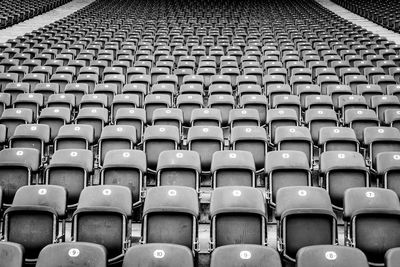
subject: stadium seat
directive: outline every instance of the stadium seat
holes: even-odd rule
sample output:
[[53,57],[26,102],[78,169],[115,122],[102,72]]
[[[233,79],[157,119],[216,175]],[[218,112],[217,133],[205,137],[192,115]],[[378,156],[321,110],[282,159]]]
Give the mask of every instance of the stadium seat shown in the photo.
[[125,255],[124,260],[123,267],[155,266],[176,267],[194,267],[193,255],[190,249],[186,247],[181,245],[162,243],[152,243],[132,247],[128,249]]
[[302,248],[299,250],[296,257],[297,267],[325,267],[329,266],[333,264],[338,267],[346,267],[350,262],[352,266],[357,267],[368,267],[369,265],[366,257],[363,252],[356,248],[348,247],[344,246],[322,245],[315,245]]
[[337,234],[336,217],[332,209],[330,199],[327,191],[321,188],[314,187],[294,186],[279,188],[276,198],[276,208],[275,217],[279,223],[277,228],[278,242],[278,250],[284,258],[291,261],[295,261],[296,255],[301,248],[313,245],[333,245],[337,243]]
[[137,138],[136,135],[136,131],[133,126],[119,125],[109,125],[104,128],[102,132],[98,143],[99,149],[99,165],[102,166],[107,153],[112,150],[125,149],[132,149],[135,147]]
[[32,123],[33,121],[33,115],[32,110],[24,108],[13,108],[9,109],[5,109],[0,118],[0,123],[6,125],[7,127],[7,138],[10,138],[14,133],[17,126],[23,124]]
[[397,178],[397,174],[399,170],[399,166],[398,162],[400,159],[400,153],[396,152],[385,152],[377,153],[376,160],[376,171],[379,179],[380,178],[384,188],[390,189],[400,195],[399,182]]
[[40,164],[40,154],[39,150],[31,148],[10,148],[0,151],[0,185],[2,189],[2,199],[3,205],[10,205],[13,201],[14,196],[19,187],[34,184],[38,181],[38,175]]
[[311,175],[309,163],[305,153],[300,151],[284,150],[286,151],[271,151],[266,155],[265,162],[265,183],[269,197],[268,201],[271,206],[275,206],[276,202],[276,195],[279,189],[288,186],[311,186]]
[[2,255],[1,259],[2,261],[0,266],[5,267],[22,267],[24,264],[25,259],[24,258],[25,250],[21,244],[10,242],[9,242],[4,241],[0,243],[0,254]]
[[71,208],[77,205],[79,196],[82,190],[88,185],[91,180],[91,176],[93,173],[93,154],[91,151],[82,149],[60,149],[53,154],[49,164],[45,170],[45,183],[47,184],[63,186],[67,190],[68,194],[67,204]]
[[324,127],[320,129],[319,134],[318,144],[320,148],[320,153],[328,151],[352,151],[359,152],[360,145],[356,137],[354,130],[350,128],[344,127]]
[[247,244],[266,245],[266,215],[265,200],[264,196],[260,190],[255,188],[239,186],[223,186],[215,189],[212,194],[210,207],[211,227],[211,236],[210,249],[213,250],[219,247],[236,244]]
[[130,228],[129,226],[132,215],[132,204],[131,193],[128,187],[114,185],[102,185],[98,186],[93,186],[85,188],[80,195],[77,208],[72,217],[72,229],[71,233],[73,242],[88,242],[102,245],[106,248],[108,257],[108,263],[114,263],[121,262],[125,253],[126,248],[129,244]]
[[232,245],[225,245],[217,248],[212,252],[210,267],[220,267],[228,265],[232,267],[247,266],[260,266],[281,267],[281,261],[277,252],[272,248],[259,245],[243,244],[236,244]]
[[44,164],[48,155],[48,147],[50,140],[50,129],[48,125],[38,124],[23,124],[16,127],[14,134],[9,140],[9,148],[31,148],[36,149],[40,152],[40,156]]
[[212,184],[213,188],[224,186],[250,186],[255,187],[255,166],[253,157],[251,152],[245,151],[240,151],[226,150],[224,151],[216,151],[212,156],[210,171],[212,176]]
[[224,143],[223,132],[221,128],[214,126],[193,126],[189,129],[187,138],[188,144],[188,150],[195,151],[199,154],[201,162],[201,169],[204,174],[210,172],[212,157],[213,153],[217,151],[223,150]]
[[220,127],[222,123],[222,119],[221,112],[219,109],[213,108],[194,108],[196,109],[192,109],[190,118],[191,126],[213,126]]
[[146,156],[144,152],[139,150],[118,149],[116,150],[112,150],[106,153],[103,165],[100,174],[100,184],[105,185],[120,185],[127,186],[130,190],[132,194],[132,200],[134,206],[138,205],[141,201],[142,195],[142,190],[144,186],[144,178],[147,170],[146,161]]
[[278,151],[287,150],[301,151],[306,155],[311,167],[313,163],[313,143],[310,132],[306,127],[294,126],[281,126],[276,128],[275,137],[275,141],[274,145]]
[[176,150],[180,144],[180,136],[179,129],[174,126],[167,126],[151,126],[147,127],[144,133],[143,140],[143,151],[145,151],[147,158],[147,167],[150,172],[155,172],[157,167],[158,157],[161,152],[167,150]]
[[364,134],[364,129],[370,127],[374,127],[379,126],[379,122],[378,118],[376,114],[373,110],[365,109],[351,109],[346,111],[345,120],[345,125],[353,129],[356,135],[358,141],[361,143],[363,142]]
[[376,158],[379,153],[384,152],[400,152],[400,131],[395,128],[387,127],[368,127],[364,129],[364,137],[363,144],[366,148],[366,157],[367,161],[371,164],[372,169],[375,169],[376,165]]
[[80,109],[75,121],[77,125],[89,125],[93,127],[94,131],[94,141],[98,141],[101,135],[101,133],[105,125],[107,125],[109,121],[108,116],[108,110],[104,108],[83,108],[81,109]]
[[334,127],[338,126],[338,121],[337,116],[334,110],[330,109],[308,109],[305,113],[305,123],[309,129],[310,131],[313,142],[316,143],[318,142],[319,132],[321,128],[328,127]]
[[[391,190],[378,188],[354,188],[346,190],[344,197],[344,208],[343,219],[345,223],[345,242],[348,244],[354,244],[354,246],[364,252],[370,264],[383,264],[385,252],[389,249],[399,246],[400,238],[396,230],[400,222],[400,204],[397,194]],[[379,238],[380,242],[374,242]],[[375,228],[375,232],[370,230]]]
[[43,107],[44,99],[43,100],[43,95],[38,93],[28,93],[30,94],[20,93],[22,94],[18,94],[18,95],[13,103],[14,108],[22,108],[29,109],[32,111],[33,119],[36,120],[38,114],[40,109]]
[[54,151],[64,149],[89,149],[94,141],[94,130],[92,126],[88,125],[72,125],[71,124],[67,125],[61,126],[57,135],[54,140]]
[[34,186],[25,186],[18,188],[11,206],[4,214],[4,240],[21,244],[25,250],[25,262],[35,262],[42,248],[57,241],[59,239],[63,239],[65,228],[59,229],[58,224],[64,220],[66,216],[66,192],[64,188],[57,186],[38,185]]
[[52,141],[57,136],[59,131],[62,126],[70,123],[71,119],[71,111],[69,108],[61,107],[49,107],[43,109],[38,117],[38,121],[37,119],[38,124],[40,124],[47,125],[50,129],[50,140]]
[[192,188],[181,186],[162,186],[152,188],[147,191],[146,198],[143,209],[142,232],[142,241],[144,244],[155,243],[170,243],[184,246],[190,249],[193,253],[197,252],[199,247],[198,242],[198,231],[197,218],[199,214],[199,206],[197,192]]
[[107,267],[107,252],[104,246],[96,244],[83,242],[70,242],[66,243],[61,243],[48,245],[42,249],[40,253],[37,261],[36,266],[41,267],[50,267],[58,264],[59,265],[66,266],[70,265],[74,266],[103,267]]
[[293,109],[283,108],[279,108],[275,109],[272,109],[268,110],[267,115],[267,121],[266,121],[268,128],[268,134],[271,143],[275,143],[275,136],[276,130],[278,127],[285,126],[298,126],[298,115]]
[[200,182],[201,166],[200,157],[198,153],[194,151],[174,150],[168,150],[162,151],[159,155],[157,165],[157,186],[177,185],[182,186],[187,186],[192,188],[199,192],[200,186]]
[[232,150],[239,150],[248,151],[252,153],[254,161],[257,172],[264,171],[265,158],[267,153],[267,136],[266,132],[263,127],[251,126],[237,126],[232,129],[230,141],[230,146]]
[[400,253],[399,252],[399,248],[391,248],[393,249],[389,249],[385,254],[385,266],[388,267],[394,267],[398,263],[400,259],[399,257]]
[[343,207],[343,197],[346,189],[354,187],[368,187],[370,183],[369,174],[369,170],[366,166],[363,156],[359,152],[345,151],[330,151],[320,154],[320,174],[323,179],[322,183],[329,193],[334,207],[340,209]]

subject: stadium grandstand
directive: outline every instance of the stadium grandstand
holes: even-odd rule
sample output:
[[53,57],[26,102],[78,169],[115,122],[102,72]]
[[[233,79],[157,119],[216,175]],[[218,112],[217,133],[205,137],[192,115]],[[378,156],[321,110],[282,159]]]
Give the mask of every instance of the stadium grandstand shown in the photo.
[[320,0],[0,0],[0,267],[371,267],[400,267],[400,18],[398,1]]

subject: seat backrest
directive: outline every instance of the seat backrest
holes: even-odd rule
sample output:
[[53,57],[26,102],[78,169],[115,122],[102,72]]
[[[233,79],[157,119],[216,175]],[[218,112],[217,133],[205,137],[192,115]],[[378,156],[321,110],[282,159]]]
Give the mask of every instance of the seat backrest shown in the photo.
[[314,267],[331,266],[332,262],[336,267],[346,267],[351,262],[351,266],[358,267],[369,267],[368,262],[366,257],[364,253],[360,250],[356,248],[343,246],[325,245],[316,245],[302,248],[298,251],[296,259],[297,263],[296,267]]
[[24,257],[25,251],[22,245],[13,242],[9,242],[3,241],[4,242],[0,242],[0,251],[1,259],[0,266],[3,267],[22,267],[24,263]]
[[216,234],[212,238],[213,248],[221,246],[238,243],[247,244],[256,244],[261,245],[265,244],[265,239],[266,235],[265,230],[266,211],[265,206],[265,198],[261,191],[255,188],[242,186],[223,186],[215,189],[212,194],[210,208],[210,214],[212,221],[212,228],[211,232]]
[[248,266],[259,266],[280,267],[282,266],[280,258],[278,252],[274,249],[267,247],[259,245],[241,244],[237,244],[233,245],[227,245],[216,248],[212,253],[210,267],[218,267],[229,266],[233,267]]
[[98,267],[107,267],[107,252],[104,246],[98,244],[82,242],[71,242],[69,243],[60,243],[48,245],[42,249],[39,255],[38,260],[36,264],[37,267],[51,267],[56,265],[69,266],[77,266]]
[[129,267],[152,266],[163,266],[186,267],[194,267],[193,255],[189,248],[179,245],[174,244],[158,243],[151,244],[145,244],[138,246],[134,246],[129,249],[128,250],[124,258],[123,267]]
[[182,186],[162,186],[153,188],[147,191],[145,203],[143,209],[142,234],[142,238],[145,243],[170,243],[182,245],[194,250],[194,242],[197,237],[197,232],[196,228],[197,222],[197,218],[199,214],[199,205],[197,193],[194,189]]

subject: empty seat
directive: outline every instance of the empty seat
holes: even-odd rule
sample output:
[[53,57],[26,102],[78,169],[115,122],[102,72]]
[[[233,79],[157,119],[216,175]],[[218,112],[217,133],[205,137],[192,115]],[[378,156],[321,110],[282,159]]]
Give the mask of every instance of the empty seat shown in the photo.
[[29,109],[32,111],[33,119],[36,120],[38,114],[43,105],[43,97],[41,94],[35,93],[31,93],[27,94],[23,93],[19,94],[13,103],[14,108],[22,108]]
[[189,129],[187,138],[188,144],[188,150],[195,151],[199,153],[201,162],[201,168],[203,173],[208,173],[210,170],[212,160],[212,156],[214,152],[218,151],[223,150],[224,140],[223,136],[223,132],[221,128],[214,126],[193,126]]
[[0,242],[0,249],[1,261],[0,266],[3,267],[22,267],[24,263],[24,257],[25,251],[22,245],[17,243],[2,241],[4,242]]
[[360,250],[356,248],[348,247],[344,246],[324,245],[316,245],[302,248],[298,251],[296,258],[297,263],[296,267],[325,267],[332,266],[333,263],[335,267],[346,267],[350,264],[355,267],[369,267],[368,262],[366,257],[364,253]]
[[79,104],[79,110],[85,108],[107,108],[109,107],[107,97],[105,94],[86,94],[84,95],[83,95]]
[[10,205],[12,202],[17,189],[23,186],[33,184],[37,182],[37,177],[40,165],[40,153],[37,149],[29,148],[11,148],[0,151],[0,185],[2,189],[2,199],[3,205]]
[[32,110],[24,108],[15,108],[17,109],[11,108],[13,109],[8,109],[4,110],[4,111],[0,118],[0,123],[6,125],[7,127],[7,138],[9,138],[13,135],[15,130],[17,126],[21,124],[32,123],[33,121],[33,115]]
[[137,108],[139,105],[139,99],[137,95],[131,94],[119,94],[114,97],[112,104],[111,102],[111,121],[114,121],[118,110],[122,108]]
[[59,131],[54,141],[54,151],[64,149],[89,149],[92,144],[93,144],[94,140],[94,130],[92,126],[88,125],[65,125],[60,127]]
[[215,126],[220,127],[222,122],[222,118],[220,109],[210,108],[203,108],[205,109],[200,108],[192,109],[190,121],[191,122],[191,126]]
[[400,152],[400,132],[398,129],[389,127],[368,127],[364,129],[364,138],[363,143],[366,148],[366,157],[373,169],[375,169],[376,163],[376,156],[381,152],[390,152],[394,151],[396,152]]
[[364,129],[368,127],[372,127],[379,126],[379,122],[378,118],[376,114],[373,110],[363,109],[351,109],[346,111],[345,120],[345,125],[353,129],[356,135],[357,139],[360,143],[363,142],[364,134]]
[[9,140],[9,144],[10,148],[32,148],[36,149],[40,152],[40,156],[43,162],[45,161],[48,153],[47,148],[49,144],[50,138],[50,129],[48,125],[38,124],[23,124],[18,126],[15,130],[14,134]]
[[181,127],[183,123],[183,115],[182,111],[178,108],[159,108],[153,111],[152,125],[168,125],[177,127],[181,133]]
[[109,151],[120,149],[133,149],[136,144],[136,131],[133,126],[121,125],[109,125],[104,128],[102,132],[98,143],[99,149],[99,165],[102,166],[106,155]]
[[132,194],[132,199],[134,207],[141,202],[142,190],[144,186],[144,178],[147,170],[146,159],[146,155],[143,151],[137,150],[119,149],[117,150],[112,150],[106,153],[103,165],[100,174],[100,184],[105,185],[122,185],[128,187]]
[[279,255],[276,250],[272,248],[259,245],[243,244],[237,244],[233,245],[227,245],[216,248],[212,253],[210,267],[221,267],[229,265],[229,266],[234,267],[248,266],[249,267],[263,266],[274,267],[281,267],[281,261]]
[[88,184],[91,180],[91,176],[93,172],[93,154],[91,151],[82,149],[62,149],[56,151],[53,155],[48,166],[46,167],[45,174],[45,183],[48,184],[63,186],[68,191],[68,198],[67,202],[69,207],[76,207],[80,193]]
[[235,101],[233,96],[231,95],[211,95],[208,99],[208,106],[211,108],[219,109],[221,112],[221,119],[222,117],[221,125],[224,126],[228,126],[229,118],[229,111],[235,107]]
[[146,95],[144,102],[144,107],[146,111],[146,123],[150,125],[152,121],[154,111],[159,108],[167,108],[171,107],[171,97],[167,95],[161,94],[154,94],[150,95]]
[[193,255],[190,249],[186,247],[181,245],[162,243],[154,243],[150,244],[145,244],[129,248],[126,253],[124,259],[123,267],[155,266],[176,267],[194,267]]
[[42,249],[39,255],[38,260],[36,264],[37,267],[51,267],[56,265],[67,266],[76,266],[99,267],[107,267],[107,252],[104,246],[98,244],[82,242],[69,242],[67,243],[61,243],[48,245]]
[[400,226],[400,206],[399,199],[396,193],[388,189],[374,188],[354,188],[346,190],[344,197],[344,211],[343,219],[345,223],[345,230],[346,244],[354,244],[354,246],[364,252],[367,257],[369,263],[373,265],[384,263],[384,256],[387,250],[393,248],[400,246],[400,235],[396,229]]
[[78,242],[85,242],[96,243],[104,246],[107,249],[108,263],[121,262],[123,258],[130,234],[130,230],[129,226],[132,215],[132,205],[131,192],[127,187],[115,185],[99,185],[85,188],[80,195],[77,209],[74,213],[72,219],[72,240]]
[[251,153],[247,151],[233,150],[229,151],[225,150],[226,151],[216,151],[212,156],[212,160],[210,169],[212,177],[212,184],[213,188],[224,186],[250,186],[255,187],[255,166],[253,157]]
[[277,150],[288,150],[301,151],[306,155],[309,162],[310,166],[312,166],[313,160],[313,143],[310,132],[306,127],[294,126],[281,126],[276,128],[275,137],[275,142],[274,144]]
[[266,245],[266,215],[265,200],[264,196],[260,190],[255,188],[239,186],[226,186],[217,188],[213,192],[211,198],[210,210],[211,222],[211,238],[210,249],[215,249],[222,246],[234,244],[249,244]]
[[353,151],[358,152],[360,144],[357,139],[354,131],[352,128],[342,127],[324,127],[320,129],[319,134],[318,144],[320,148],[320,153],[327,151]]
[[355,187],[368,187],[370,182],[369,175],[369,170],[366,166],[363,156],[359,152],[345,151],[329,151],[321,154],[320,157],[320,175],[322,178],[322,186],[326,188],[332,200],[332,204],[335,208],[340,209],[343,207],[343,197],[346,190],[347,189]]
[[151,243],[170,243],[184,246],[192,250],[193,252],[198,251],[198,243],[197,218],[199,214],[199,206],[197,192],[192,188],[181,186],[162,186],[152,188],[147,191],[146,198],[143,209],[142,232],[142,242],[146,244]]
[[229,114],[229,124],[231,128],[231,129],[236,126],[260,126],[260,120],[258,111],[255,109],[245,108],[243,109],[232,109]]
[[324,127],[334,127],[338,125],[338,121],[337,116],[335,111],[331,109],[310,109],[306,111],[305,116],[305,122],[309,129],[314,143],[317,143],[320,129]]
[[400,195],[400,180],[398,177],[400,170],[400,164],[399,166],[400,158],[400,152],[382,152],[377,154],[376,159],[376,171],[379,178],[380,178],[384,188],[390,189]]
[[136,108],[122,108],[117,111],[114,121],[116,125],[126,125],[135,127],[136,131],[136,136],[138,140],[136,140],[140,143],[144,132],[144,126],[146,122],[146,113],[144,109]]
[[282,253],[283,257],[294,262],[298,250],[304,247],[314,245],[333,245],[337,243],[337,235],[336,216],[332,209],[330,199],[327,191],[321,188],[313,187],[295,186],[280,188],[277,193],[275,217],[279,223],[277,231],[278,239],[278,250]]
[[266,122],[268,126],[268,134],[271,143],[274,143],[275,137],[276,129],[281,126],[297,126],[298,124],[298,116],[296,112],[292,109],[284,108],[278,108],[276,109],[272,109],[268,110],[267,115],[267,120]]
[[276,197],[277,191],[281,188],[289,186],[311,186],[311,174],[309,162],[304,152],[287,150],[288,151],[272,151],[268,153],[265,159],[265,182],[269,198],[268,200],[270,205],[275,206],[276,202]]
[[398,248],[391,248],[393,249],[389,249],[385,254],[385,266],[388,267],[394,267],[397,265],[400,260],[400,249]]
[[171,185],[186,186],[193,188],[197,191],[199,191],[200,182],[201,166],[200,157],[198,153],[194,151],[174,150],[169,150],[163,151],[159,154],[157,165],[157,186]]
[[176,150],[180,144],[180,136],[179,129],[174,126],[167,126],[150,126],[146,128],[143,139],[143,151],[145,151],[147,158],[147,167],[149,171],[154,172],[156,171],[157,164],[159,155],[162,151],[171,150]]
[[191,118],[192,112],[195,109],[199,109],[203,107],[204,105],[203,101],[203,97],[201,95],[191,94],[183,94],[182,90],[182,86],[181,88],[181,94],[177,96],[176,103],[176,107],[182,110],[183,116],[183,125],[185,126],[189,126],[191,122]]
[[104,108],[83,108],[81,109],[80,109],[75,121],[77,125],[78,124],[83,124],[92,126],[94,130],[94,141],[96,141],[100,138],[102,130],[103,130],[104,126],[108,124],[108,110]]
[[268,104],[266,96],[262,95],[244,95],[240,97],[240,106],[246,109],[254,109],[258,111],[261,126],[262,124],[263,126],[266,122],[267,112],[267,106]]
[[232,129],[230,141],[230,145],[231,149],[235,150],[239,150],[248,151],[252,153],[256,168],[257,172],[264,170],[265,158],[267,151],[267,135],[265,129],[261,127],[253,126],[237,126]]
[[5,241],[9,241],[21,244],[25,250],[25,261],[30,263],[35,262],[42,248],[55,242],[64,235],[64,227],[60,231],[58,225],[66,216],[66,193],[65,189],[59,186],[38,185],[34,186],[26,186],[19,188],[15,195],[12,205],[4,214],[4,225],[5,229],[4,236]]
[[43,109],[40,114],[37,121],[39,124],[43,124],[48,126],[50,129],[50,140],[54,140],[54,139],[58,134],[59,131],[62,126],[70,123],[71,119],[71,111],[69,108],[61,107],[49,107]]

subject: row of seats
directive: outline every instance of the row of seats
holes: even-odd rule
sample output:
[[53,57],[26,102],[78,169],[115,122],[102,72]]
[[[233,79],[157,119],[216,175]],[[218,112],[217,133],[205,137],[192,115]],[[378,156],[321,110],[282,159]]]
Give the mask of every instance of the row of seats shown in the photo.
[[[275,218],[278,222],[277,233],[278,250],[284,259],[294,261],[305,253],[303,247],[317,245],[337,245],[337,218],[332,209],[330,198],[326,190],[317,187],[297,186],[289,186],[278,190]],[[400,223],[400,204],[398,196],[392,190],[375,188],[356,188],[345,190],[343,218],[345,225],[345,244],[359,249],[366,254],[360,253],[363,264],[383,264],[386,252],[390,249],[400,246],[400,236],[397,230]],[[4,213],[4,240],[22,245],[25,250],[25,262],[35,262],[37,257],[46,252],[46,248],[41,252],[46,245],[65,241],[66,196],[67,192],[63,187],[49,185],[23,186],[18,190],[11,206]],[[132,244],[130,229],[133,212],[131,193],[126,187],[106,185],[85,188],[80,195],[78,206],[72,217],[71,237],[74,242],[86,242],[100,244],[106,249],[109,263],[122,261],[127,250]],[[165,243],[184,246],[193,259],[199,251],[198,229],[199,204],[196,190],[187,187],[175,186],[161,186],[148,189],[143,209],[141,244],[154,244],[153,248]],[[218,248],[238,244],[267,245],[267,215],[264,195],[259,189],[240,186],[225,186],[214,190],[211,197],[210,216],[211,220],[210,231],[211,235],[210,250],[213,256]],[[320,256],[317,260],[336,260],[335,253],[325,254],[326,259]],[[251,254],[240,252],[239,256],[243,259],[251,259]],[[69,257],[79,256],[79,251],[68,251]],[[279,257],[274,256],[272,262],[279,265]],[[159,251],[154,257],[161,258],[163,253]],[[378,237],[382,242],[374,242]],[[64,247],[74,245],[66,243]],[[150,260],[148,256],[141,260]],[[61,230],[58,223],[62,223]]]
[[[101,245],[84,242],[74,242],[72,243],[61,243],[48,245],[40,252],[38,260],[37,267],[51,267],[55,264],[79,266],[84,265],[90,267],[107,267],[107,256],[105,248]],[[159,243],[157,244],[147,244],[136,246],[129,248],[124,257],[123,267],[158,266],[194,267],[193,257],[189,249],[180,245]],[[211,267],[234,266],[243,266],[243,264],[255,266],[262,266],[281,267],[280,258],[276,251],[268,247],[256,245],[227,245],[216,249],[213,253],[211,260]],[[368,262],[364,254],[356,248],[328,245],[317,245],[301,248],[297,254],[297,267],[315,267],[328,266],[332,261],[337,266],[346,266],[350,261],[353,267],[369,267]],[[0,245],[0,250],[14,255],[14,258],[4,258],[4,263],[11,267],[21,266],[24,259],[24,255],[23,250],[20,245],[10,242],[2,242]],[[400,252],[400,248],[394,248],[389,250],[385,255],[385,267],[395,267],[399,259]]]
[[[232,109],[239,108],[256,109],[258,114],[254,112],[248,114],[262,126],[268,121],[269,117],[274,117],[275,110],[284,108],[293,110],[286,114],[296,118],[298,122],[307,124],[316,113],[308,110],[326,110],[333,118],[342,119],[347,124],[354,115],[350,115],[350,119],[346,121],[346,112],[350,109],[363,109],[383,125],[390,125],[398,120],[397,110],[400,105],[400,85],[388,86],[388,94],[384,94],[378,85],[360,85],[356,87],[360,95],[352,95],[350,87],[342,85],[328,86],[331,95],[320,95],[320,86],[310,85],[298,86],[298,95],[292,95],[289,86],[281,85],[269,86],[263,95],[260,87],[251,85],[240,87],[236,93],[230,86],[211,86],[206,96],[201,94],[203,89],[194,85],[182,86],[181,94],[175,94],[174,89],[166,85],[152,86],[150,95],[143,93],[142,88],[135,84],[130,84],[123,87],[122,94],[117,94],[115,87],[105,84],[99,84],[94,87],[94,94],[85,94],[85,86],[78,84],[67,85],[65,93],[59,94],[53,90],[57,84],[38,84],[32,93],[26,92],[24,83],[12,83],[7,85],[4,93],[0,93],[0,116],[5,109],[16,108],[30,108],[32,114],[27,118],[30,123],[40,119],[43,108],[59,108],[60,116],[66,117],[65,114],[72,113],[67,123],[75,118],[74,113],[78,113],[83,108],[102,108],[106,112],[105,119],[113,123],[117,120],[119,108],[145,108],[144,121],[147,125],[152,123],[154,111],[158,108],[176,109],[174,113],[178,118],[183,126],[189,126],[198,113],[198,110],[192,119],[192,110],[203,108],[214,108],[219,110],[211,112],[224,128],[229,125],[231,116],[238,116],[237,111],[230,114]],[[46,109],[43,115],[51,113],[52,109]]]
[[8,27],[34,17],[51,10],[64,4],[69,2],[71,0],[59,0],[55,1],[45,0],[33,1],[35,2],[19,0],[16,1],[6,0],[0,2],[0,29]]
[[398,14],[398,4],[394,1],[381,1],[378,3],[374,1],[364,1],[352,0],[350,1],[334,0],[334,2],[353,12],[366,18],[386,28],[396,32],[400,32],[400,17],[396,14]]
[[[151,174],[157,174],[157,185],[176,184],[192,187],[198,191],[202,183],[201,175],[211,177],[213,188],[229,185],[239,185],[256,186],[256,174],[262,174],[261,179],[265,178],[265,183],[273,204],[277,190],[281,187],[292,185],[311,185],[311,172],[316,170],[323,179],[318,183],[330,191],[334,206],[341,207],[343,192],[350,187],[371,185],[370,176],[377,178],[377,185],[392,189],[400,195],[397,179],[400,148],[400,131],[390,127],[366,127],[362,144],[357,141],[354,131],[350,128],[334,127],[322,127],[319,132],[320,155],[315,159],[311,134],[307,128],[294,126],[281,126],[276,128],[275,148],[268,148],[266,133],[263,128],[255,126],[234,126],[227,148],[225,144],[222,129],[215,126],[194,126],[189,128],[186,146],[181,146],[181,138],[177,127],[168,125],[147,126],[143,136],[142,150],[131,150],[136,147],[135,128],[131,126],[106,126],[99,139],[98,148],[94,152],[89,148],[94,135],[91,125],[70,125],[62,126],[54,142],[54,153],[49,154],[49,126],[39,124],[22,124],[17,127],[15,133],[10,139],[10,148],[0,151],[0,161],[2,172],[1,184],[5,190],[6,203],[10,203],[19,186],[38,183],[60,184],[68,188],[70,205],[76,203],[80,192],[84,187],[94,183],[93,175],[96,168],[101,170],[100,183],[124,184],[130,187],[135,198],[135,202],[140,202],[141,191],[147,184],[144,178]],[[131,172],[118,172],[118,167]],[[74,179],[68,179],[73,173]]]

